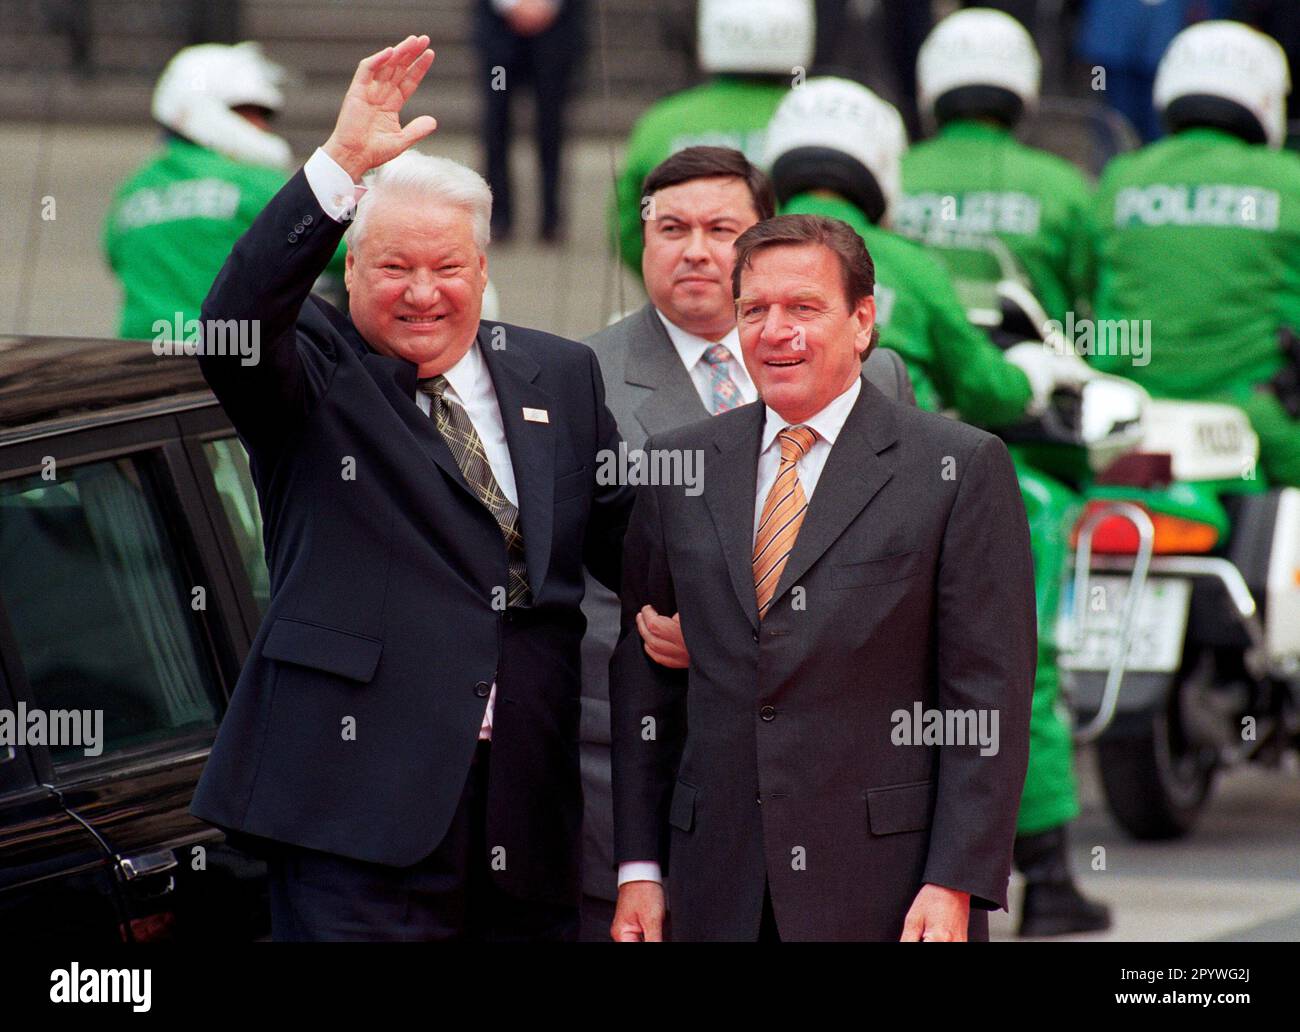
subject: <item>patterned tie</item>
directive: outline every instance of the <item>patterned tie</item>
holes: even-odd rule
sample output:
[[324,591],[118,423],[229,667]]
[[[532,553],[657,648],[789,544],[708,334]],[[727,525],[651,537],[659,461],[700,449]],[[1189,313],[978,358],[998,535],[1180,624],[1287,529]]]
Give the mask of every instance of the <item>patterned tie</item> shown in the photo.
[[481,441],[464,409],[444,396],[449,383],[443,374],[418,381],[418,390],[430,396],[432,414],[435,418],[438,430],[445,440],[465,478],[479,499],[495,518],[501,530],[507,549],[509,578],[507,607],[521,607],[529,605],[530,593],[525,563],[523,538],[518,528],[519,512],[504,494],[493,474]]
[[781,457],[776,479],[765,500],[754,545],[753,566],[759,615],[763,619],[775,596],[775,592],[807,510],[808,505],[797,471],[797,461],[808,453],[817,437],[816,431],[801,425],[786,428],[777,435]]
[[743,404],[743,398],[736,384],[730,375],[727,365],[733,356],[726,346],[719,344],[713,344],[704,352],[703,359],[709,368],[710,383],[712,399],[711,414],[716,415],[737,407]]

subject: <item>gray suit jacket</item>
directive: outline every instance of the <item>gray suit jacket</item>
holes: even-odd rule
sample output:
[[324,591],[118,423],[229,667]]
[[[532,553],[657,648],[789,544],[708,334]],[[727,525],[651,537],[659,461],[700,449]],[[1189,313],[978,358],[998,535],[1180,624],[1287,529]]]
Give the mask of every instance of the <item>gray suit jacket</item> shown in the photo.
[[[971,893],[970,938],[987,938],[987,909],[1005,907],[1015,825],[1026,768],[1036,635],[1034,589],[1027,520],[1010,456],[1001,440],[976,428],[894,402],[866,383],[829,455],[767,616],[758,620],[751,561],[758,450],[765,408],[758,403],[652,438],[647,447],[703,451],[703,491],[695,496],[672,485],[641,487],[625,542],[622,633],[611,666],[611,714],[616,860],[657,860],[666,870],[674,939],[754,940],[767,886],[779,931],[785,940],[898,940],[907,911],[924,882]],[[643,604],[680,615],[691,662],[689,671],[668,671],[645,656],[632,617]],[[990,755],[947,719],[967,711],[987,732],[998,721]],[[937,711],[949,729],[946,742],[925,733]]]
[[[606,402],[629,449],[641,449],[649,436],[681,427],[709,416],[660,319],[650,303],[584,340],[597,354],[606,390]],[[583,607],[589,626],[582,645],[582,682],[581,757],[584,792],[584,892],[609,901],[616,897],[609,742],[608,666],[619,632],[620,613],[618,597],[589,576]],[[864,365],[864,377],[888,396],[915,405],[914,393],[905,365],[895,351],[875,348]]]

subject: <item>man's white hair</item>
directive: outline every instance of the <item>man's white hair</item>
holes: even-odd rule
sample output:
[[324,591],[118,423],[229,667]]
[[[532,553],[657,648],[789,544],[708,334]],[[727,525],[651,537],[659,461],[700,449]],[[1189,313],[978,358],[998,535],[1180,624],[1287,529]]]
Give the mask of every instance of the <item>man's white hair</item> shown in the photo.
[[367,189],[359,202],[347,233],[348,247],[357,248],[364,234],[367,214],[373,208],[377,198],[389,193],[417,194],[427,203],[451,205],[465,210],[471,220],[472,237],[480,251],[485,251],[489,243],[492,196],[487,182],[474,170],[449,158],[424,154],[409,150],[373,170],[364,177],[363,184]]

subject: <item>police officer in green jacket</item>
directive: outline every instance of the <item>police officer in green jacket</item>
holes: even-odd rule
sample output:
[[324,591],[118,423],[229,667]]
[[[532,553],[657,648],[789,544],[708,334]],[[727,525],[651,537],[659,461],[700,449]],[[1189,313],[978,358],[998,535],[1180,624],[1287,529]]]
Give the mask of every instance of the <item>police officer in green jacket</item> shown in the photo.
[[1159,397],[1230,402],[1245,409],[1260,440],[1261,468],[1271,483],[1300,486],[1300,424],[1282,405],[1272,383],[1288,373],[1278,340],[1286,327],[1300,333],[1300,157],[1283,149],[1289,74],[1286,56],[1275,40],[1241,23],[1209,20],[1186,29],[1173,40],[1157,70],[1153,99],[1171,135],[1138,151],[1115,158],[1103,172],[1096,199],[1098,282],[1095,305],[1099,327],[1130,319],[1149,328],[1149,346],[1140,350],[1106,346],[1097,333],[1092,365],[1131,378]]
[[[993,426],[1014,422],[1043,405],[1057,384],[1076,384],[1090,375],[1087,367],[1072,355],[1058,355],[1031,341],[1002,352],[967,320],[944,266],[918,245],[885,228],[898,191],[899,162],[907,141],[898,111],[864,87],[843,79],[817,78],[792,93],[778,109],[768,130],[766,158],[782,212],[818,213],[843,219],[860,232],[875,263],[877,315],[881,343],[899,351],[908,366],[920,405],[932,409],[951,407],[967,420]],[[1038,667],[1031,713],[1029,767],[1018,822],[1015,857],[1027,880],[1019,933],[1030,936],[1100,929],[1110,923],[1107,909],[1080,896],[1070,874],[1064,828],[1079,812],[1071,765],[1072,743],[1069,728],[1056,711],[1059,695],[1054,631],[1060,583],[1077,502],[1067,488],[1016,459],[1031,532],[1040,630]]]
[[773,111],[795,81],[803,81],[814,51],[815,19],[813,0],[699,0],[697,18],[697,50],[700,67],[711,77],[704,83],[667,97],[650,107],[635,124],[629,138],[611,209],[621,259],[634,274],[640,277],[642,242],[641,186],[648,173],[674,152],[697,145],[730,147],[742,151],[753,163],[761,159],[764,132]]
[[1082,173],[1064,159],[1018,142],[1011,132],[1023,113],[1037,103],[1041,76],[1040,59],[1029,32],[1009,14],[986,8],[970,8],[954,13],[935,27],[920,50],[917,66],[918,95],[924,118],[938,129],[934,137],[913,147],[903,159],[903,196],[893,223],[896,230],[937,250],[954,275],[964,304],[970,309],[987,305],[998,279],[1019,278],[1032,291],[1050,318],[1063,321],[1091,292],[1090,190]]
[[[283,105],[283,69],[266,59],[257,43],[207,44],[182,49],[167,65],[154,92],[151,113],[168,133],[163,148],[117,190],[104,226],[103,245],[109,263],[122,286],[125,300],[118,328],[121,337],[160,340],[195,338],[185,324],[199,318],[201,303],[232,247],[283,184],[292,160],[287,142],[267,129],[268,121]],[[330,269],[341,289],[344,251],[342,245]]]

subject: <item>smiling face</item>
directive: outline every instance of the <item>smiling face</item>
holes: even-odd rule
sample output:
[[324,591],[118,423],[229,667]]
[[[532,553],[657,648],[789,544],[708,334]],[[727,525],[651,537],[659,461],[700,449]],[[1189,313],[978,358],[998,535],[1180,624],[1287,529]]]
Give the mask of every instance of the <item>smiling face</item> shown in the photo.
[[345,271],[350,316],[362,336],[377,352],[416,363],[421,378],[444,373],[466,353],[477,332],[487,275],[487,259],[474,242],[469,213],[461,207],[433,203],[414,194],[394,190],[374,199],[374,208],[367,212],[363,236],[348,250]]
[[663,188],[652,195],[654,218],[646,221],[642,269],[644,281],[652,303],[676,326],[714,342],[727,334],[735,323],[735,313],[730,286],[734,257],[733,241],[759,219],[747,184],[736,176],[709,176]]
[[875,319],[875,299],[868,294],[850,309],[837,255],[822,244],[771,245],[754,251],[748,266],[742,269],[738,309],[740,342],[746,367],[764,402],[791,423],[799,423],[816,414],[850,386],[861,373],[862,357],[869,347]]

